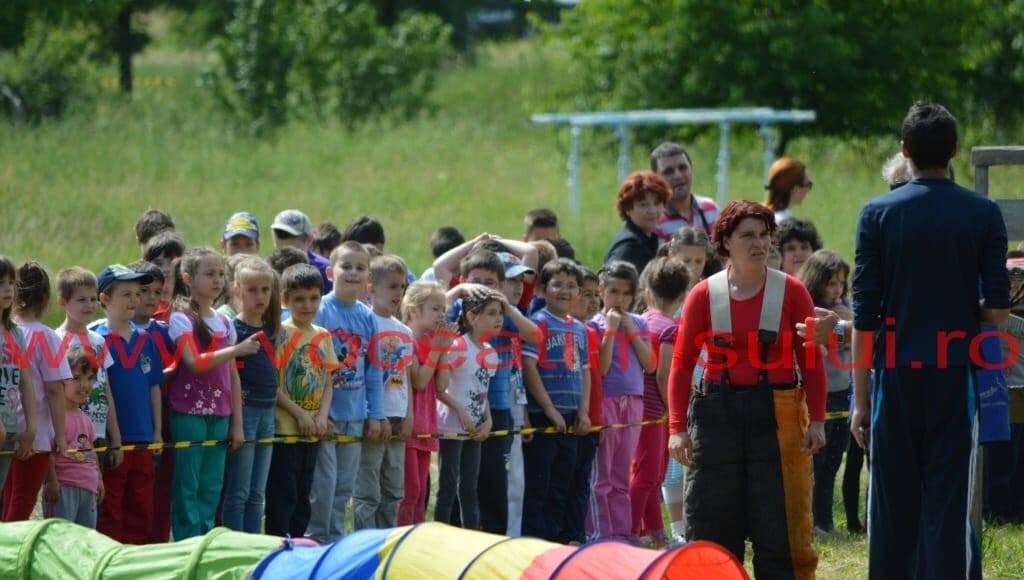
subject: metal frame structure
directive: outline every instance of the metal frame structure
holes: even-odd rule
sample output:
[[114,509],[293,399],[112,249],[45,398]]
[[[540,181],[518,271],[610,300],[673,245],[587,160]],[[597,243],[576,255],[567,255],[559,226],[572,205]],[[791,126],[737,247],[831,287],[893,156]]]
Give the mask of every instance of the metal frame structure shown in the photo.
[[618,173],[619,182],[624,179],[630,170],[629,153],[630,142],[628,127],[635,125],[675,125],[718,124],[720,134],[717,161],[717,202],[723,206],[728,196],[728,169],[730,158],[729,136],[731,125],[743,123],[759,125],[759,132],[764,140],[764,170],[766,178],[770,166],[774,161],[775,135],[774,126],[781,123],[813,122],[817,119],[815,111],[799,110],[782,111],[764,107],[750,108],[710,109],[677,109],[606,112],[534,114],[530,118],[531,123],[543,125],[549,124],[570,126],[571,139],[570,151],[567,164],[568,174],[569,211],[576,217],[579,213],[579,190],[580,138],[583,127],[614,127],[619,142]]

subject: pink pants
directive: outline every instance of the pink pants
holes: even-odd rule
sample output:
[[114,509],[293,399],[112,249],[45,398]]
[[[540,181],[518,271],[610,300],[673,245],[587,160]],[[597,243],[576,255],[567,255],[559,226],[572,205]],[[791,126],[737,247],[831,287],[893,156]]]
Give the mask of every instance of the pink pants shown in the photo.
[[[629,537],[632,527],[631,504],[629,494],[630,467],[640,434],[640,427],[612,429],[602,431],[602,440],[598,448],[592,477],[593,487],[589,514],[586,522],[588,536],[592,539],[612,537]],[[636,423],[641,420],[643,409],[642,396],[605,396],[602,401],[602,419],[604,425]]]
[[431,451],[406,446],[405,453],[404,476],[404,496],[398,507],[397,516],[397,522],[399,526],[413,525],[424,521],[425,515],[427,495],[429,492],[428,479]]
[[639,439],[630,470],[631,474],[629,487],[632,515],[632,534],[637,537],[649,536],[660,539],[666,539],[660,499],[660,486],[663,480],[667,466],[667,426],[658,424],[641,426]]

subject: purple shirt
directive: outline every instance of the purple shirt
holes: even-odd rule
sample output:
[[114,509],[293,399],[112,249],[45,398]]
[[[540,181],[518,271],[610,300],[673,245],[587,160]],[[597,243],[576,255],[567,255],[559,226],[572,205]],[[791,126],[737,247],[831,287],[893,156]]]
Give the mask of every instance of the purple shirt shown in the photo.
[[[607,373],[603,374],[602,385],[603,397],[613,397],[627,395],[643,396],[644,386],[643,370],[627,335],[625,329],[625,325],[620,325],[615,341],[615,348],[611,365]],[[641,333],[645,342],[650,342],[647,332],[647,324],[640,316],[630,313],[629,314],[636,332]],[[602,340],[607,327],[605,316],[603,312],[598,314],[589,322],[597,331]]]

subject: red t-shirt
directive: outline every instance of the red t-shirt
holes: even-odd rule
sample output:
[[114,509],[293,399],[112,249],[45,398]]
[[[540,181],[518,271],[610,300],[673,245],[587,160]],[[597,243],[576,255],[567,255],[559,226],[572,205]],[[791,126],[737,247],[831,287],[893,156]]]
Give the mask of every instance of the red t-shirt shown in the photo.
[[707,279],[698,283],[687,297],[679,322],[679,333],[675,346],[669,383],[670,433],[685,432],[687,425],[687,415],[694,369],[702,348],[707,347],[708,358],[703,377],[710,382],[721,381],[723,368],[728,368],[730,384],[735,387],[754,386],[759,382],[760,367],[768,367],[768,381],[773,384],[789,383],[797,380],[796,368],[799,367],[810,415],[812,421],[823,421],[825,413],[826,377],[823,353],[816,347],[802,347],[804,340],[796,334],[795,324],[815,315],[812,300],[804,285],[795,277],[787,275],[781,317],[779,338],[767,350],[766,364],[761,362],[761,350],[756,338],[764,294],[763,287],[755,296],[742,300],[730,299],[733,336],[733,347],[725,348],[714,345],[711,339],[711,320]]

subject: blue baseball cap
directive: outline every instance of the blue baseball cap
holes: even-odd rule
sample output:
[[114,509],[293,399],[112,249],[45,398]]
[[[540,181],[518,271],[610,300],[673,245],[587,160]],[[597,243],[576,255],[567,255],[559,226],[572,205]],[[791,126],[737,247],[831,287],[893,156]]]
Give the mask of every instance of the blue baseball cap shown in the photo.
[[229,217],[225,224],[222,239],[227,240],[239,235],[243,235],[257,241],[259,240],[259,228],[255,217],[250,212],[238,212]]
[[98,287],[99,292],[104,292],[110,288],[115,282],[136,281],[144,285],[152,283],[154,279],[152,275],[144,272],[138,272],[121,264],[113,264],[103,269],[97,277]]

